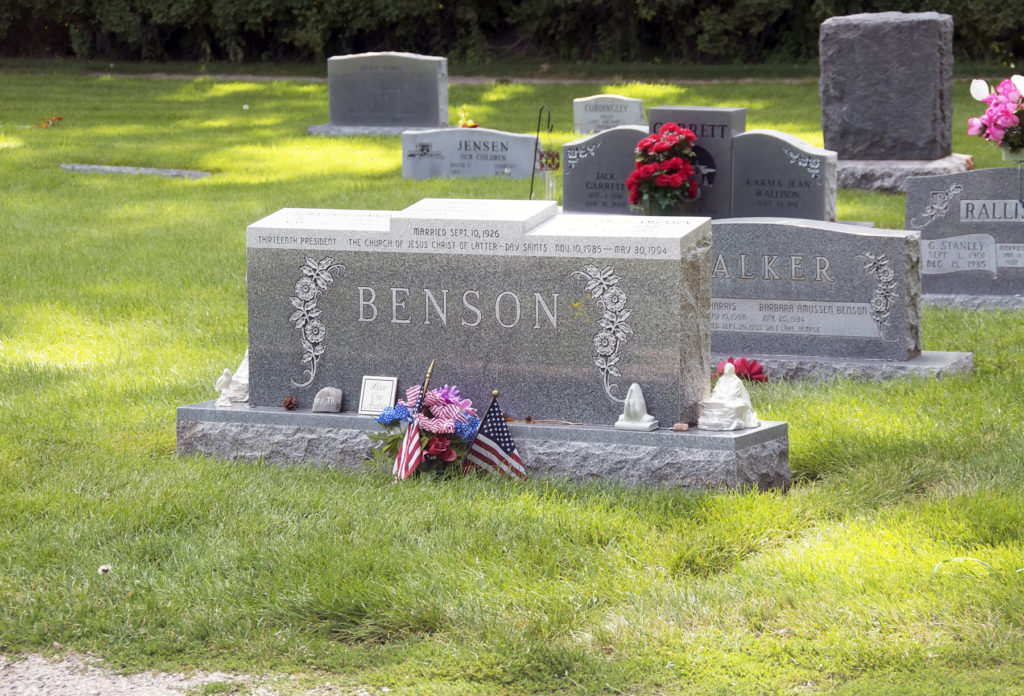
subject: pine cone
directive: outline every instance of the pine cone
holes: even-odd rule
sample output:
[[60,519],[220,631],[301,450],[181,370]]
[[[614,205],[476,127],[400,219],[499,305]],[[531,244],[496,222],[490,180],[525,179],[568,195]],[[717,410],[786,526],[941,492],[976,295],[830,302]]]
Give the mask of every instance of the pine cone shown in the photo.
[[288,396],[283,399],[282,406],[285,410],[295,410],[298,404],[297,399],[293,396]]

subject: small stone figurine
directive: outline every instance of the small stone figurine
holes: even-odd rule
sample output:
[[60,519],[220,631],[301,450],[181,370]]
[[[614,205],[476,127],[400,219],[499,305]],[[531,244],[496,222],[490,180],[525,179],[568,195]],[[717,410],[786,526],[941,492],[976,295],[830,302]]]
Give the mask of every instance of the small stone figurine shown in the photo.
[[651,431],[657,429],[659,425],[658,421],[648,414],[644,397],[641,388],[637,383],[633,383],[628,389],[624,404],[624,411],[615,424],[616,428],[635,431]]
[[731,363],[726,363],[723,372],[709,397],[699,402],[702,408],[702,413],[698,420],[697,427],[706,430],[724,431],[758,427],[760,422],[751,404],[749,395],[740,379],[735,373],[735,366]]
[[248,402],[249,396],[249,383],[248,350],[246,350],[243,360],[233,375],[230,370],[225,368],[215,384],[215,389],[220,392],[220,396],[215,403],[216,408],[230,408],[235,404]]

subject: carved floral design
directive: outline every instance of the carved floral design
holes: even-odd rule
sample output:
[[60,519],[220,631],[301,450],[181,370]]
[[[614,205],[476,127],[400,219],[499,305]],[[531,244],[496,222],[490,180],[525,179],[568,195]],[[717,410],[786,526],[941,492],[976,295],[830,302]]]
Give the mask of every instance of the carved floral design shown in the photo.
[[821,158],[793,151],[788,148],[782,148],[789,159],[789,163],[797,166],[806,170],[812,179],[816,180],[818,185],[822,185],[820,174],[821,170]]
[[862,263],[864,270],[876,279],[876,286],[869,304],[871,316],[879,331],[879,336],[883,341],[892,343],[899,341],[899,337],[890,337],[892,326],[889,320],[892,308],[899,299],[897,292],[897,284],[890,260],[886,258],[885,254],[874,254],[869,251],[855,257]]
[[588,157],[592,157],[596,156],[596,150],[601,144],[600,142],[595,144],[583,146],[566,148],[565,152],[567,168],[571,170],[576,166],[579,161]]
[[599,324],[600,330],[592,337],[593,362],[600,372],[606,394],[613,402],[624,403],[626,399],[615,396],[618,386],[610,380],[622,376],[618,367],[621,355],[622,348],[634,333],[628,322],[633,310],[627,307],[628,298],[625,292],[619,287],[620,277],[614,273],[614,267],[608,266],[601,269],[593,265],[587,265],[569,275],[584,280],[586,284],[584,289],[592,299],[596,301],[603,311]]
[[916,229],[921,229],[925,227],[937,218],[944,217],[947,215],[952,198],[962,192],[963,186],[959,184],[952,184],[944,191],[934,191],[930,192],[930,202],[920,214],[920,217],[911,218],[911,225]]
[[302,275],[294,285],[294,294],[290,299],[293,312],[288,319],[300,333],[300,340],[303,350],[301,362],[310,365],[304,371],[306,378],[303,382],[290,381],[293,387],[305,387],[310,385],[315,377],[319,361],[325,350],[326,326],[318,318],[323,313],[316,303],[334,281],[332,273],[335,269],[346,270],[341,264],[335,264],[332,257],[325,257],[319,261],[307,256],[304,264],[298,268]]

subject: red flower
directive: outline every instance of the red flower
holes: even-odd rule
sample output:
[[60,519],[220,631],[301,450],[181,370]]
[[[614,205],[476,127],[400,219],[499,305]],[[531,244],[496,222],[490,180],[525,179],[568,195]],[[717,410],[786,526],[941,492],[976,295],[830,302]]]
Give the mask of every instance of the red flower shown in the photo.
[[669,185],[673,188],[681,188],[685,182],[685,178],[680,174],[673,174],[669,176]]
[[694,199],[697,197],[699,191],[699,187],[695,179],[689,179],[689,198]]
[[424,454],[428,456],[434,456],[445,462],[451,462],[456,459],[457,453],[451,447],[451,443],[449,439],[441,436],[436,436],[428,441]]
[[658,154],[666,152],[672,148],[673,144],[665,140],[658,140],[650,149],[651,152]]
[[731,357],[726,361],[720,361],[714,377],[720,377],[724,372],[724,368],[727,363],[731,363],[734,365],[736,374],[740,378],[758,382],[764,382],[768,381],[768,377],[763,371],[763,366],[755,360],[749,360],[745,357],[735,360]]
[[697,140],[695,133],[691,129],[681,128],[679,133],[681,137],[688,141],[691,146],[695,144]]

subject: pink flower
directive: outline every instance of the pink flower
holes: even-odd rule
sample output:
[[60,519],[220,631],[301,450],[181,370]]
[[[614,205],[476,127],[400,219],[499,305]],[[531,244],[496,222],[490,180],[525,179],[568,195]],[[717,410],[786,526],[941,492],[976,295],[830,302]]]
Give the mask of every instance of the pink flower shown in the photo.
[[715,377],[720,377],[724,372],[724,368],[727,363],[732,363],[735,368],[736,375],[742,379],[746,379],[751,381],[764,382],[768,381],[767,375],[763,373],[763,366],[755,360],[749,360],[743,356],[736,361],[731,357],[726,361],[721,361],[718,365],[716,372]]
[[968,124],[967,135],[982,135],[985,131],[985,126],[980,118],[968,118]]

